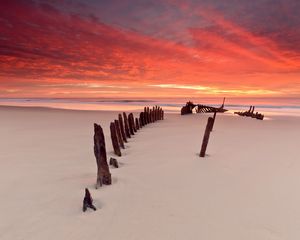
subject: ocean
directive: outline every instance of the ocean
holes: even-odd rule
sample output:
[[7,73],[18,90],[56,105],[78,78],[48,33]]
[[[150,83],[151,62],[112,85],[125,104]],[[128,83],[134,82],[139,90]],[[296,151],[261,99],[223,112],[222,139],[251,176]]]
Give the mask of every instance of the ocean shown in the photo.
[[[85,98],[8,98],[0,98],[0,106],[38,107],[79,110],[93,110],[116,111],[139,111],[145,106],[149,106],[160,105],[167,113],[180,113],[180,109],[186,102],[190,100],[197,104],[203,104],[218,107],[222,104],[223,100],[222,98],[187,98],[185,99],[174,98],[152,99],[107,99]],[[225,108],[229,110],[229,114],[235,111],[245,111],[249,109],[250,105],[255,105],[255,110],[266,115],[277,115],[300,116],[300,98],[227,98],[225,101]]]

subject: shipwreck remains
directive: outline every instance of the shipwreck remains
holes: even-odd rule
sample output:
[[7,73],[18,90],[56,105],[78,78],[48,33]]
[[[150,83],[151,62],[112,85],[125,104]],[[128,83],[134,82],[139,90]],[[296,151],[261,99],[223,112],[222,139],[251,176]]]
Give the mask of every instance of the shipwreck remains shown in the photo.
[[236,114],[240,116],[243,116],[255,118],[259,120],[263,120],[264,119],[264,115],[260,113],[256,112],[255,114],[254,112],[255,106],[250,106],[249,110],[248,111],[244,111],[234,112],[234,114]]
[[219,108],[200,104],[194,104],[193,102],[189,101],[186,103],[186,105],[181,108],[181,115],[191,114],[193,113],[193,109],[195,109],[196,113],[212,113],[216,112],[223,113],[227,111],[229,111],[228,110],[224,108],[224,106],[225,98],[223,99],[223,103]]

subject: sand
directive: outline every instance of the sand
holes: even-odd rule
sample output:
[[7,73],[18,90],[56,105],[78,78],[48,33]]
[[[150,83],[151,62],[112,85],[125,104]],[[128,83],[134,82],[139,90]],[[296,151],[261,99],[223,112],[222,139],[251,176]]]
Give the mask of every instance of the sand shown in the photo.
[[[208,157],[202,158],[198,156],[208,114],[197,114],[185,116],[174,114],[166,114],[166,119],[147,126],[138,132],[127,144],[122,157],[117,158],[121,165],[119,169],[111,169],[114,184],[95,190],[94,186],[96,179],[96,162],[93,153],[93,122],[99,123],[104,127],[108,157],[114,156],[109,135],[109,122],[117,117],[117,112],[60,110],[43,108],[30,108],[0,107],[0,166],[0,240],[37,239],[73,239],[102,239],[171,240],[178,239],[233,240],[300,239],[300,163],[299,159],[300,117],[273,116],[268,120],[261,121],[226,114],[218,115],[207,150]],[[97,211],[81,212],[85,186],[90,189]]]

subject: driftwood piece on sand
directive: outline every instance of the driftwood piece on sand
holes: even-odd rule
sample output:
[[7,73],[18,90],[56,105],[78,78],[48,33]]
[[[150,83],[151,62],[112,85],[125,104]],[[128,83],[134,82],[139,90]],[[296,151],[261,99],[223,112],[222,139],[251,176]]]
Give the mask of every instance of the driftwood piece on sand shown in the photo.
[[102,184],[109,185],[111,184],[111,176],[107,162],[106,148],[105,144],[105,140],[103,132],[103,130],[100,125],[94,124],[94,154],[96,158],[97,166],[97,175],[96,188],[97,188],[102,186]]
[[118,120],[115,120],[114,122],[115,124],[117,136],[119,144],[121,148],[125,149],[125,148],[121,132],[120,125]]
[[119,165],[117,159],[111,157],[109,163],[111,165],[115,167],[115,168],[119,168]]
[[205,157],[206,150],[209,140],[210,132],[212,128],[213,120],[213,118],[211,117],[209,117],[207,123],[203,139],[200,153],[200,157]]
[[115,124],[116,123],[112,122],[110,124],[110,130],[112,143],[114,151],[114,152],[117,156],[121,156],[121,152],[118,139]]

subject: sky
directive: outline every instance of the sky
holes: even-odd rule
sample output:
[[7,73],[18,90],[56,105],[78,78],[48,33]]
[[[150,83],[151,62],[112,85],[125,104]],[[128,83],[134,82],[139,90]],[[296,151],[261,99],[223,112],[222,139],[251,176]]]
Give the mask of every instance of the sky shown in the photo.
[[50,1],[36,0],[0,0],[0,97],[5,98],[78,98],[144,98],[209,97],[224,97],[300,98],[300,0],[294,0],[161,0],[54,0]]

